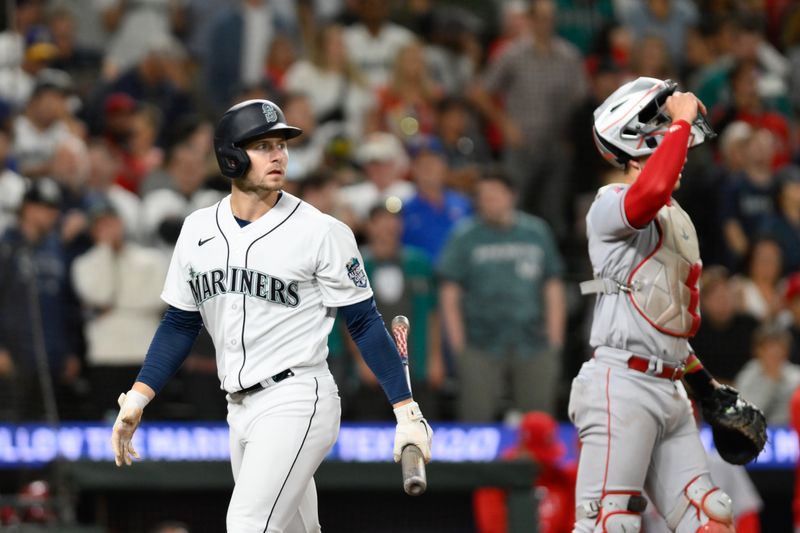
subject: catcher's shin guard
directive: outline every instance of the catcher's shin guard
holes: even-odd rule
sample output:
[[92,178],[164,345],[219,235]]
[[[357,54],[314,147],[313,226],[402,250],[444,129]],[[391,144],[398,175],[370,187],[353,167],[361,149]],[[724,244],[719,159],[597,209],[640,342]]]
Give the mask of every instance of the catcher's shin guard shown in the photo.
[[579,506],[576,513],[577,520],[591,518],[596,520],[593,533],[637,533],[641,531],[641,513],[645,510],[647,502],[640,492],[610,492],[603,496],[599,502],[595,501]]
[[[694,519],[702,525],[697,531],[710,533],[733,532],[733,517],[732,502],[729,496],[718,487],[714,486],[708,474],[701,474],[688,483],[683,492],[681,500],[667,517],[667,523],[670,529],[674,531],[684,518],[687,513],[693,513]],[[729,529],[718,529],[723,526]],[[711,529],[702,529],[707,526]]]

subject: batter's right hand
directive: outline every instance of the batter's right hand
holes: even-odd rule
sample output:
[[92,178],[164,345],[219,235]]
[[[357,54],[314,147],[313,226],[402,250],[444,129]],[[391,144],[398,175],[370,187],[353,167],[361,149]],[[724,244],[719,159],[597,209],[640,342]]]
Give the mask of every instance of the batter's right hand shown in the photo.
[[698,113],[706,114],[706,108],[698,98],[691,92],[684,93],[676,91],[673,95],[669,96],[665,104],[666,112],[673,121],[683,120],[692,124],[697,117]]
[[149,401],[147,397],[132,390],[127,393],[122,393],[118,399],[120,410],[113,427],[111,442],[116,465],[120,467],[124,464],[131,465],[133,458],[140,458],[132,444],[132,438],[141,421],[144,405]]
[[399,462],[401,458],[403,448],[408,445],[416,445],[421,451],[426,463],[430,462],[431,458],[431,450],[433,431],[423,416],[417,402],[410,402],[394,409],[397,422],[396,432],[394,446],[394,461]]

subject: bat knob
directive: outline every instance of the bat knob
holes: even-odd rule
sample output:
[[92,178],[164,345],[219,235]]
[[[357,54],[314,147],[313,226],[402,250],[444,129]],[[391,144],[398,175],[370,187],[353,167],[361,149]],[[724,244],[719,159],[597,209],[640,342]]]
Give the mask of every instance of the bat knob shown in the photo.
[[424,493],[427,487],[427,481],[426,470],[423,456],[421,451],[416,445],[408,445],[402,450],[401,463],[403,479],[403,487],[405,492],[411,496],[418,496]]
[[410,329],[410,323],[409,319],[405,316],[401,315],[398,315],[393,318],[391,325],[392,329],[399,327],[404,327],[408,332]]

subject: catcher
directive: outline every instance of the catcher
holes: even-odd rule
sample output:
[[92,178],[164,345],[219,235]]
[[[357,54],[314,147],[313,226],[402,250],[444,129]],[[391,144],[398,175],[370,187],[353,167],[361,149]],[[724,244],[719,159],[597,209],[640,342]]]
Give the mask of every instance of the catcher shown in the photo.
[[641,77],[618,88],[594,113],[594,134],[597,147],[606,160],[624,170],[624,182],[601,187],[587,215],[588,246],[595,279],[581,284],[582,294],[597,294],[590,341],[595,353],[573,380],[568,412],[579,433],[582,446],[576,486],[576,512],[574,532],[630,533],[640,532],[645,490],[671,531],[682,533],[733,533],[732,501],[710,479],[706,458],[681,378],[691,387],[706,421],[712,426],[717,449],[725,460],[740,465],[755,459],[766,442],[765,418],[759,409],[740,398],[736,390],[719,384],[704,368],[688,343],[700,324],[697,283],[702,269],[696,232],[690,218],[670,196],[679,182],[688,149],[715,135],[704,120],[705,108],[693,94],[677,92],[673,82]]

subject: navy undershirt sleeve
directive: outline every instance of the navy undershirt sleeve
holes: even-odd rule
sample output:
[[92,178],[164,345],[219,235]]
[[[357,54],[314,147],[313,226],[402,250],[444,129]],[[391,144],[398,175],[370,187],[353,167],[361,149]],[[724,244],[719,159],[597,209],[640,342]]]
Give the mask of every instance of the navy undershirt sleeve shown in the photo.
[[150,345],[144,363],[136,380],[147,385],[157,393],[164,387],[169,380],[177,371],[188,355],[203,325],[202,317],[199,312],[186,311],[170,306],[163,317]]
[[411,393],[405,376],[405,372],[396,347],[386,328],[373,297],[361,302],[338,308],[345,320],[349,333],[358,347],[365,361],[379,382],[389,400],[393,404],[411,397]]

